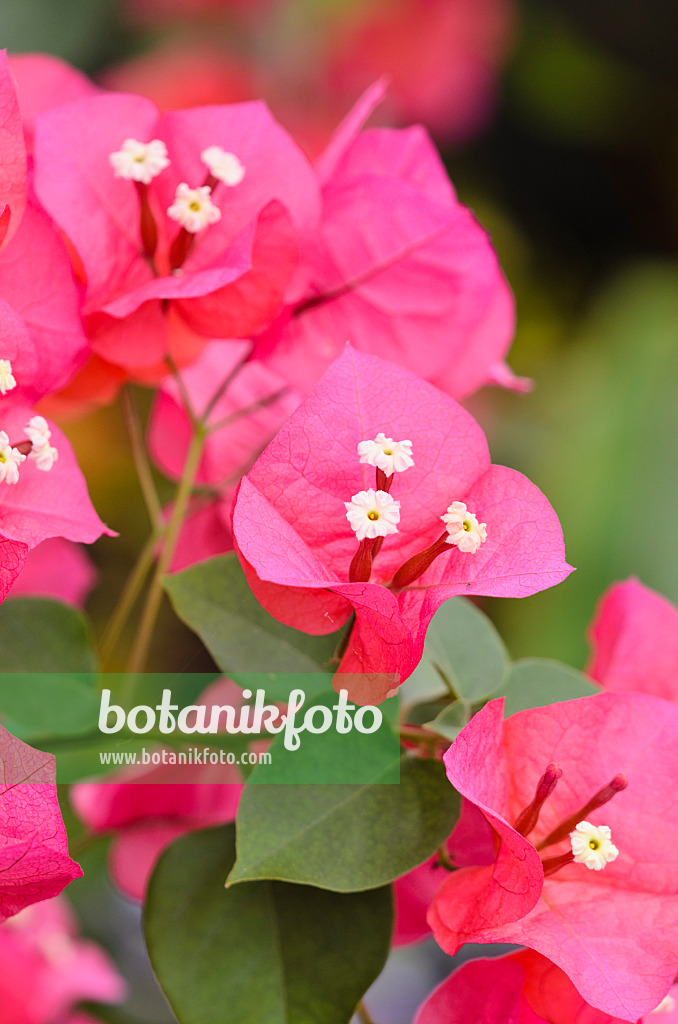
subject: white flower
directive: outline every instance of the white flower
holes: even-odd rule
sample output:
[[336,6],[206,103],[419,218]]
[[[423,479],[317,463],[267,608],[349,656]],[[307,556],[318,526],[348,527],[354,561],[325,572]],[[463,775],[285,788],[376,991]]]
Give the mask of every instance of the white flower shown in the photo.
[[180,183],[177,188],[174,202],[168,209],[167,214],[190,233],[197,233],[202,231],[211,224],[218,222],[221,218],[221,210],[211,202],[211,189],[208,185],[192,189],[185,183]]
[[395,500],[385,491],[371,489],[361,491],[354,495],[350,502],[344,502],[347,511],[346,516],[358,539],[382,537],[397,532],[397,524],[400,520],[400,502]]
[[15,448],[11,447],[9,443],[9,437],[4,431],[0,431],[0,483],[4,482],[10,485],[18,483],[19,477],[19,467],[26,457]]
[[129,138],[124,141],[120,150],[109,155],[109,160],[114,171],[114,176],[148,184],[170,164],[165,143],[157,139],[145,144],[133,138]]
[[448,507],[447,511],[441,518],[445,524],[448,534],[447,543],[458,546],[461,551],[467,553],[475,553],[479,547],[487,538],[486,523],[479,523],[475,515],[469,511],[463,502],[455,501]]
[[201,152],[201,159],[209,169],[211,175],[229,187],[233,187],[241,183],[245,175],[245,168],[237,156],[214,144]]
[[10,361],[5,359],[0,359],[0,394],[5,395],[7,391],[14,389],[16,387],[17,383],[12,373],[12,369]]
[[24,430],[32,445],[29,458],[36,462],[36,468],[43,471],[48,471],[52,469],[54,463],[58,458],[58,450],[50,444],[51,430],[43,416],[33,416]]
[[37,415],[31,418],[24,429],[26,435],[31,442],[34,450],[38,450],[47,445],[51,437],[51,431],[44,417]]
[[36,464],[37,469],[43,471],[50,471],[58,458],[58,448],[48,444],[36,451],[32,450],[29,456]]
[[581,821],[570,834],[571,846],[575,862],[584,864],[589,869],[599,871],[608,863],[616,859],[619,853],[618,849],[611,843],[611,829],[606,825],[596,826],[586,821]]
[[382,470],[387,476],[391,476],[394,472],[401,472],[413,466],[414,462],[412,455],[412,444],[411,440],[395,441],[379,432],[375,440],[360,441],[357,448],[361,463],[366,463]]

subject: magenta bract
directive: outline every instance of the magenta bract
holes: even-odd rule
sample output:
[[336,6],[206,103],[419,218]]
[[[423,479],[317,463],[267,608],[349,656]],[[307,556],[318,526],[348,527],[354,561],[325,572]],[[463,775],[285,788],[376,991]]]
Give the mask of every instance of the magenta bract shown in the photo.
[[601,598],[589,630],[592,653],[586,672],[608,690],[617,692],[634,691],[648,693],[674,701],[678,700],[678,609],[661,595],[632,578],[610,587]]
[[[673,809],[675,776],[678,769],[678,707],[643,694],[604,694],[518,713],[503,721],[501,701],[492,701],[470,721],[444,757],[450,783],[480,810],[496,834],[496,856],[492,865],[463,868],[446,877],[429,912],[429,921],[439,945],[452,954],[465,942],[515,942],[536,950],[562,968],[587,1002],[608,1014],[632,1021],[655,1007],[666,993],[678,969],[678,866],[675,855],[678,827]],[[539,851],[539,843],[621,773],[629,785],[591,815],[592,823],[609,825],[619,856],[598,872],[574,862],[545,879],[541,860],[568,852],[568,838]],[[549,762],[560,766],[563,775],[543,806],[536,828],[525,838],[512,825],[531,802],[538,782]]]
[[[523,597],[562,581],[572,569],[565,561],[563,539],[557,517],[544,495],[524,476],[508,468],[491,465],[484,434],[470,415],[447,395],[402,368],[348,347],[290,418],[241,483],[232,519],[236,543],[253,591],[267,610],[282,622],[312,634],[330,633],[343,625],[355,610],[356,622],[340,668],[341,682],[360,703],[379,701],[413,671],[421,657],[427,625],[442,602],[457,594]],[[395,476],[391,494],[401,503],[399,532],[385,539],[367,583],[349,582],[349,567],[358,546],[347,520],[344,503],[359,491],[374,486],[374,469],[358,461],[357,444],[382,432],[393,438],[413,440],[415,466]],[[487,541],[474,556],[451,547],[410,587],[396,593],[385,586],[404,562],[436,540],[444,529],[440,519],[451,502],[464,501],[487,526]]]

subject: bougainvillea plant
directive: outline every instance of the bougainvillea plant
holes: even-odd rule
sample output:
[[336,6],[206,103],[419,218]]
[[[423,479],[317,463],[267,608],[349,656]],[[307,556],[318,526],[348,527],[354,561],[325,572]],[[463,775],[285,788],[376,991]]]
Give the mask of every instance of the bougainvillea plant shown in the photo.
[[[483,428],[460,402],[486,384],[527,391],[505,362],[514,329],[514,301],[488,235],[458,198],[429,135],[422,128],[365,128],[385,85],[368,88],[314,163],[260,101],[161,112],[145,96],[103,91],[69,66],[36,55],[16,63],[16,84],[4,54],[0,62],[0,914],[0,1024],[83,1024],[140,1019],[120,976],[133,958],[112,939],[119,967],[77,929],[71,899],[86,933],[109,942],[99,918],[122,898],[143,906],[144,936],[155,976],[180,1024],[345,1024],[372,1021],[365,996],[392,949],[431,936],[451,958],[467,943],[514,943],[526,949],[451,969],[417,1011],[417,1024],[469,1021],[564,1024],[673,1019],[678,965],[678,742],[676,609],[634,580],[613,587],[595,614],[589,679],[555,662],[513,663],[480,604],[484,599],[525,598],[563,583],[571,572],[558,515],[542,491],[517,469],[492,464]],[[80,464],[104,467],[103,504],[117,489],[121,424],[127,432],[148,524],[128,538],[124,511],[108,500],[107,524],[93,506]],[[98,585],[107,621],[82,611],[98,575],[82,547],[102,539]],[[190,656],[172,655],[178,618],[194,633]],[[70,419],[102,405],[94,430]]]

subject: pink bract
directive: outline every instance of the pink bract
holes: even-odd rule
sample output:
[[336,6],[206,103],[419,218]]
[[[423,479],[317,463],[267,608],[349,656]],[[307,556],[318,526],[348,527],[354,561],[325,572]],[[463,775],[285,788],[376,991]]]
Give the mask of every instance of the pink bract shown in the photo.
[[3,968],[0,978],[0,1024],[53,1024],[77,1019],[68,1015],[80,1001],[119,1002],[124,997],[125,989],[124,983],[103,951],[93,943],[81,939],[77,936],[74,919],[65,900],[50,899],[25,909],[0,930],[0,956]]
[[[239,555],[255,595],[271,614],[286,624],[315,635],[338,630],[355,610],[356,622],[340,668],[341,682],[361,704],[379,701],[411,673],[421,658],[427,625],[442,602],[455,595],[526,596],[562,581],[572,569],[565,561],[562,534],[556,515],[543,494],[519,472],[491,464],[482,429],[453,399],[403,369],[348,347],[283,427],[240,484],[232,525]],[[401,503],[400,532],[386,538],[368,583],[349,582],[349,567],[358,545],[346,518],[344,503],[359,491],[374,486],[374,468],[358,463],[357,444],[382,432],[396,439],[410,439],[414,446],[415,467],[395,476],[391,495]],[[465,555],[456,548],[444,552],[411,588],[396,593],[384,586],[405,561],[431,544],[444,530],[440,518],[452,501],[464,501],[487,526],[488,540],[475,555]]]
[[10,918],[29,905],[59,894],[69,883],[82,874],[80,867],[68,855],[67,838],[56,793],[54,757],[36,750],[13,736],[0,725],[0,764],[2,768],[0,787],[0,921]]
[[[523,950],[506,956],[468,961],[441,983],[428,997],[419,1009],[414,1024],[490,1024],[624,1024],[625,1018],[614,1017],[587,1004],[574,987],[566,974],[545,958],[531,950]],[[645,1015],[637,1024],[651,1024],[657,1020],[671,1024],[678,1019],[678,1010]]]
[[586,672],[608,690],[617,692],[636,691],[648,693],[673,701],[678,701],[678,609],[663,596],[632,578],[610,587],[601,598],[589,630],[592,653]]
[[49,54],[39,53],[9,54],[8,62],[18,95],[22,122],[28,151],[32,153],[35,121],[37,115],[54,107],[88,96],[97,94],[100,90],[85,74],[61,59]]
[[[674,854],[678,838],[673,781],[678,770],[678,707],[643,694],[604,694],[527,711],[502,720],[502,701],[492,701],[470,721],[444,757],[450,783],[480,810],[496,833],[497,853],[492,865],[462,868],[449,876],[438,891],[428,917],[436,939],[446,952],[453,953],[465,942],[512,942],[534,948],[562,969],[588,1003],[606,1013],[631,1022],[654,1008],[666,994],[678,968],[678,863]],[[591,871],[582,864],[568,864],[545,879],[537,845],[621,773],[629,785],[590,815],[594,824],[608,824],[620,856],[601,871]],[[558,764],[564,773],[543,806],[537,826],[524,838],[511,824],[532,801],[539,780],[549,763]],[[568,838],[544,849],[546,859],[568,852]]]
[[[40,471],[34,462],[28,459],[22,464],[18,483],[12,486],[0,484],[0,533],[31,548],[52,537],[62,537],[71,541],[92,543],[104,534],[115,535],[100,520],[91,504],[86,485],[69,442],[59,428],[51,424],[51,442],[59,451],[59,458],[49,472]],[[0,423],[1,427],[8,435],[12,445],[25,439],[24,428],[33,414],[32,410],[22,406],[11,406],[4,411]]]
[[26,171],[26,154],[21,119],[15,86],[9,68],[6,51],[2,49],[0,56],[0,245],[8,243],[16,231],[23,215],[27,194]]
[[[215,496],[196,497],[190,516],[183,530],[172,568],[178,570],[210,556],[232,550],[231,513],[237,483],[298,404],[300,398],[278,375],[258,361],[248,362],[238,370],[239,363],[247,356],[250,347],[247,342],[210,342],[194,363],[182,373],[183,383],[195,413],[202,414],[220,386],[233,373],[237,374],[217,402],[207,420],[210,425],[224,424],[207,438],[197,477],[198,483],[209,485]],[[191,438],[191,425],[175,382],[170,378],[157,394],[150,421],[148,444],[154,460],[167,476],[177,480],[181,474]]]
[[257,341],[257,353],[302,390],[308,391],[349,340],[359,350],[391,359],[425,379],[438,383],[455,397],[462,397],[496,378],[514,334],[514,303],[488,236],[458,199],[431,141],[421,128],[357,130],[379,94],[373,89],[339,128],[317,165],[323,184],[323,213],[319,231],[305,251],[288,297],[287,312]]
[[83,362],[87,351],[87,340],[84,333],[80,313],[80,294],[74,279],[68,254],[54,226],[32,198],[26,208],[22,221],[10,243],[0,254],[0,323],[2,327],[0,358],[9,359],[17,385],[2,402],[32,403],[64,386]]
[[11,591],[11,597],[26,596],[34,596],[54,598],[81,608],[96,580],[96,570],[82,548],[76,544],[58,537],[43,541],[29,552],[22,570]]
[[[38,115],[35,128],[35,183],[40,201],[67,236],[80,257],[87,284],[83,313],[94,350],[109,361],[128,367],[144,367],[158,362],[168,350],[162,303],[169,300],[190,325],[207,336],[247,336],[275,316],[297,257],[298,241],[314,227],[318,214],[318,192],[312,169],[299,149],[260,102],[174,111],[161,116],[153,104],[142,97],[125,94],[104,94],[76,101]],[[202,233],[178,274],[169,272],[168,248],[178,229],[166,214],[180,182],[201,186],[208,171],[199,156],[202,150],[216,143],[235,153],[246,167],[245,179],[234,189],[219,184],[213,194],[214,202],[222,208],[222,219]],[[165,141],[171,163],[149,186],[149,202],[158,227],[157,277],[143,255],[139,225],[139,200],[132,182],[114,177],[109,158],[129,136],[145,142],[155,138]]]

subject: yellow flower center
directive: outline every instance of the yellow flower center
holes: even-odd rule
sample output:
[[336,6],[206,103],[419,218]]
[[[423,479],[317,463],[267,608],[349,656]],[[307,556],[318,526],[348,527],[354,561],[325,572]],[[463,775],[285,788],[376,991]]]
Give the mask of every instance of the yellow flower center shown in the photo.
[[472,526],[469,520],[465,520],[463,523],[463,530],[467,532],[471,532]]
[[598,849],[600,844],[599,844],[598,840],[594,839],[591,839],[588,844],[590,849],[594,850]]
[[193,201],[192,203],[191,201],[189,208],[194,211],[198,212],[201,208],[199,203],[197,201]]
[[379,519],[379,513],[376,511],[371,511],[367,513],[367,518],[372,521],[375,521]]

